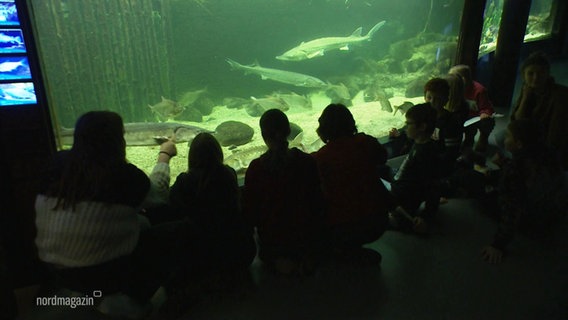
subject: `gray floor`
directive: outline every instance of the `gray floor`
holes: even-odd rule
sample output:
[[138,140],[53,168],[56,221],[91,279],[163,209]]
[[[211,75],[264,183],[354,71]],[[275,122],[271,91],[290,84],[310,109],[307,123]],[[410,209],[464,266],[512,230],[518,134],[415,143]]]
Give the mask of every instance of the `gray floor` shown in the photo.
[[[194,320],[235,319],[249,320],[260,319],[509,319],[568,319],[568,228],[563,226],[561,234],[553,240],[543,243],[536,242],[520,237],[511,245],[509,254],[500,265],[491,265],[480,260],[480,249],[491,240],[496,225],[491,219],[481,214],[477,204],[472,199],[452,199],[440,208],[439,221],[428,238],[388,230],[382,238],[369,246],[384,255],[381,267],[358,267],[351,265],[328,265],[321,268],[311,277],[298,278],[277,276],[265,270],[257,260],[250,268],[254,286],[241,295],[226,295],[221,298],[204,299],[192,307],[182,319]],[[95,319],[94,314],[81,309],[57,311],[43,308],[30,319]]]
[[314,276],[300,279],[280,277],[268,273],[257,263],[250,269],[255,278],[256,289],[244,296],[204,302],[194,307],[183,319],[421,319],[568,319],[568,260],[566,232],[552,243],[537,243],[521,237],[511,246],[509,254],[501,265],[490,265],[482,261],[479,254],[481,248],[491,240],[495,227],[492,220],[480,214],[476,204],[469,199],[452,199],[449,203],[441,207],[439,223],[430,237],[425,238],[389,231],[379,240],[369,246],[383,254],[382,268],[346,266],[328,266],[321,269]]

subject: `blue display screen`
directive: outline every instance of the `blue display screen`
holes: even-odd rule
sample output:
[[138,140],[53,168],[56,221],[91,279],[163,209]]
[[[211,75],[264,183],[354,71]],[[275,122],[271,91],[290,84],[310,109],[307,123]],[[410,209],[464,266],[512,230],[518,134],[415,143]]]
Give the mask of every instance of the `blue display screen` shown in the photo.
[[37,99],[28,57],[24,37],[23,31],[20,26],[17,8],[15,0],[0,0],[0,106],[32,105],[37,103]]
[[31,79],[31,74],[29,64],[27,57],[23,56],[19,56],[13,57],[8,56],[4,57],[0,56],[0,80],[27,80]]
[[0,53],[26,53],[26,47],[23,38],[22,29],[0,29]]
[[14,25],[18,25],[20,24],[17,12],[17,9],[14,0],[0,0],[0,25],[6,25],[4,26]]
[[0,106],[24,105],[31,104],[36,104],[37,100],[34,86],[32,82],[20,82],[16,83],[0,83]]

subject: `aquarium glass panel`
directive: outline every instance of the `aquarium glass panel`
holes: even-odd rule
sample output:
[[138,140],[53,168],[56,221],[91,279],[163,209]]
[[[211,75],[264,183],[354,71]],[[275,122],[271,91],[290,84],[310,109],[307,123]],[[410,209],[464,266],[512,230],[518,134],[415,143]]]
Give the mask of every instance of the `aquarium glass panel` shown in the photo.
[[32,82],[21,82],[17,83],[0,83],[0,106],[8,106],[21,105],[36,104],[37,102],[34,86]]
[[284,110],[294,125],[290,144],[311,153],[323,145],[315,132],[322,109],[333,101],[347,104],[356,119],[358,130],[380,138],[386,136],[391,128],[401,128],[404,123],[404,112],[413,104],[423,102],[423,86],[430,77],[446,74],[455,55],[464,0],[404,0],[396,1],[374,0],[149,0],[28,0],[52,107],[57,131],[66,133],[60,140],[66,148],[72,139],[69,133],[77,118],[86,111],[104,109],[118,112],[129,125],[126,130],[128,160],[150,172],[158,151],[157,142],[177,128],[178,156],[172,163],[173,176],[187,168],[187,143],[196,131],[213,131],[222,144],[227,162],[242,173],[250,161],[262,153],[264,143],[257,123],[263,111],[272,108]]
[[553,23],[554,12],[552,12],[552,4],[553,0],[533,0],[531,3],[531,7],[527,24],[524,40],[525,42],[534,41],[550,37]]
[[[551,29],[553,24],[554,12],[552,12],[552,4],[553,0],[532,0],[531,6],[524,39],[524,42],[534,41],[546,38],[551,35]],[[484,22],[480,44],[479,52],[478,56],[480,57],[495,50],[497,44],[497,40],[503,9],[503,0],[487,0],[484,15]]]

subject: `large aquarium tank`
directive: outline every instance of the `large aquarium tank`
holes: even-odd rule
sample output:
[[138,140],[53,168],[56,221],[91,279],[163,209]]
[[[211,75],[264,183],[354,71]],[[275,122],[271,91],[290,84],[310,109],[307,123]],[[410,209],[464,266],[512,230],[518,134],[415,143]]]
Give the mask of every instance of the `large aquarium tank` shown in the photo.
[[[550,37],[554,20],[553,2],[559,0],[532,0],[524,38],[524,42],[528,42],[540,40]],[[496,48],[500,22],[503,10],[504,0],[487,0],[484,13],[484,22],[479,51],[479,57],[494,51]]]
[[172,177],[187,169],[188,143],[198,131],[212,131],[223,146],[226,162],[243,175],[251,160],[261,155],[265,149],[258,124],[260,115],[267,109],[279,108],[287,114],[292,124],[291,145],[312,153],[324,145],[316,133],[319,115],[329,103],[342,103],[350,107],[360,131],[380,138],[386,136],[392,127],[403,127],[405,111],[414,104],[423,102],[423,84],[432,77],[445,74],[452,65],[456,49],[464,0],[102,0],[28,0],[58,142],[61,148],[68,148],[72,142],[72,128],[79,115],[91,110],[111,110],[120,113],[126,124],[127,158],[148,173],[156,162],[159,141],[175,133],[179,154],[172,162]]

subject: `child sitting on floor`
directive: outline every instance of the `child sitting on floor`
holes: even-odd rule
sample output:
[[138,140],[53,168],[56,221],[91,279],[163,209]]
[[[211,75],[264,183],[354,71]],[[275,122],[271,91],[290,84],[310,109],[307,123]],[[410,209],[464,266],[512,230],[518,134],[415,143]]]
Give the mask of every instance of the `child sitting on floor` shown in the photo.
[[[427,103],[413,106],[406,114],[406,131],[408,138],[412,139],[414,143],[395,176],[391,186],[391,191],[396,201],[406,212],[398,210],[390,216],[391,226],[412,229],[416,232],[423,233],[427,231],[427,226],[434,216],[438,208],[439,202],[439,190],[435,186],[439,177],[440,149],[439,144],[431,138],[435,127],[437,112]],[[422,202],[426,202],[425,209],[417,214],[418,209]]]

